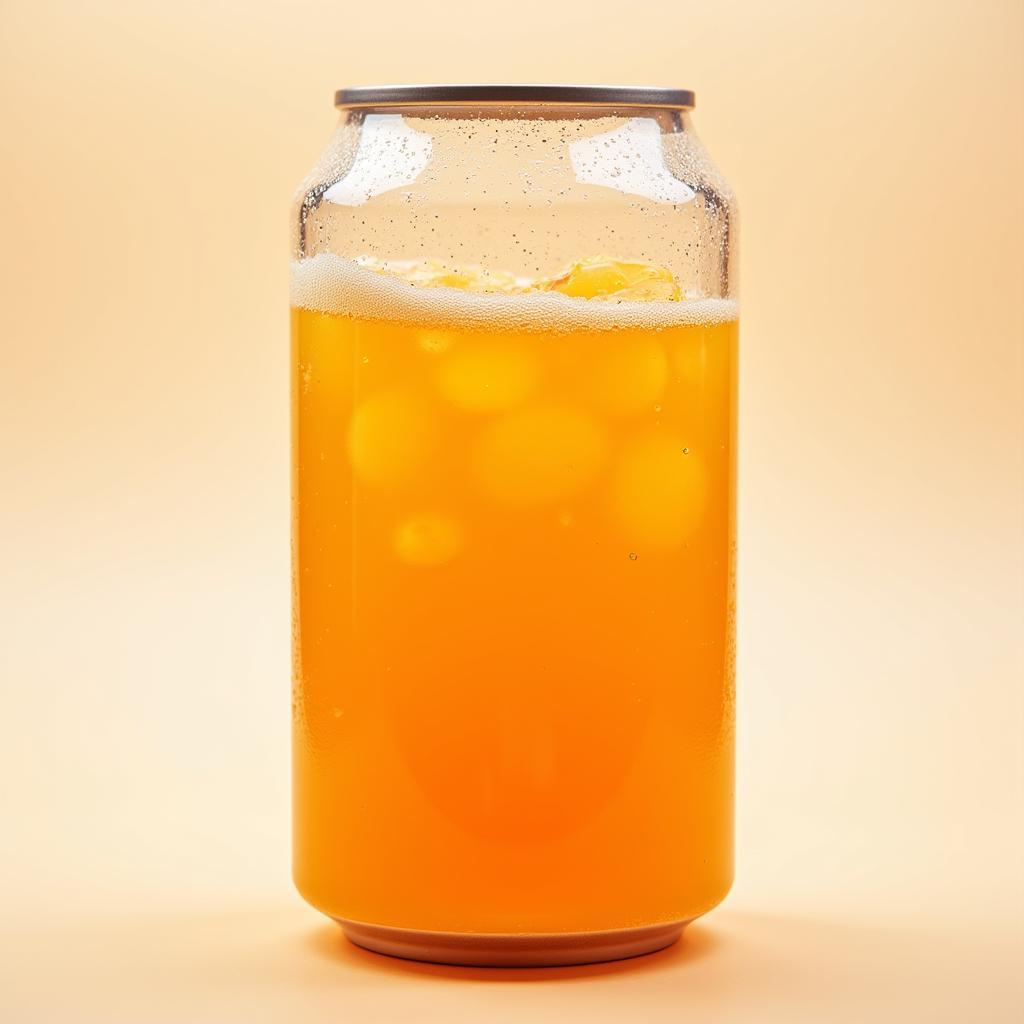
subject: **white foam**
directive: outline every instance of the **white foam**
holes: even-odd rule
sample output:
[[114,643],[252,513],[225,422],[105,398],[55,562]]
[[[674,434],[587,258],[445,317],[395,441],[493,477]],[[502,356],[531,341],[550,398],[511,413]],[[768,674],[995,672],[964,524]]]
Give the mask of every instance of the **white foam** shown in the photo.
[[551,292],[509,295],[474,293],[446,286],[416,286],[398,278],[370,270],[333,253],[323,253],[291,263],[291,305],[329,314],[342,314],[363,319],[386,319],[440,326],[476,326],[502,330],[606,330],[627,327],[658,328],[732,321],[738,318],[738,302],[727,299],[703,299],[680,301],[603,301],[579,298]]

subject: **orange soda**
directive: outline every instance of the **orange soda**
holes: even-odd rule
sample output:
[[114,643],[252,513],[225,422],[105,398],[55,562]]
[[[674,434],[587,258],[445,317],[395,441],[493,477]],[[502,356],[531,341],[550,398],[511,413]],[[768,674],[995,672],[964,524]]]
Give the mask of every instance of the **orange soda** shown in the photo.
[[293,268],[294,764],[295,879],[308,901],[338,920],[425,931],[507,935],[628,929],[693,919],[723,899],[732,877],[736,304],[683,295],[667,270],[604,258],[584,260],[543,282],[431,263],[385,266],[324,254]]

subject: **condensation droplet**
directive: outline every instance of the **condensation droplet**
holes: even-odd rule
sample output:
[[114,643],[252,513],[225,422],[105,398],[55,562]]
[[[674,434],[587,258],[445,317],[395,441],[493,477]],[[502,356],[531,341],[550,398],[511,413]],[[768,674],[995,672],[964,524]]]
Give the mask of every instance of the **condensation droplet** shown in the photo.
[[662,407],[659,403],[654,406],[654,411],[655,413],[659,413],[662,411]]
[[629,556],[628,556],[631,561],[636,561],[638,557],[637,553],[635,552],[629,552]]
[[331,711],[334,718],[340,718],[343,714],[342,708],[337,707],[332,707]]
[[687,455],[689,454],[689,448],[687,447],[683,447],[682,450],[682,454]]

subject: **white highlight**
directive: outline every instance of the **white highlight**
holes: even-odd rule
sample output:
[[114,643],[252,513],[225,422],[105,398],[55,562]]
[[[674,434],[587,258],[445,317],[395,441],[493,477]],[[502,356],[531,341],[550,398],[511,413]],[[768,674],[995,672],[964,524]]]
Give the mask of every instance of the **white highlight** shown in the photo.
[[694,199],[695,191],[670,173],[665,164],[661,130],[654,119],[636,117],[614,130],[573,142],[569,146],[570,158],[577,181],[607,187],[626,194],[636,195],[662,203],[682,204]]
[[324,200],[337,205],[356,206],[364,204],[372,197],[413,183],[428,165],[432,149],[431,135],[411,129],[400,114],[371,114],[366,116],[361,132],[359,145],[352,164],[345,175],[325,192]]

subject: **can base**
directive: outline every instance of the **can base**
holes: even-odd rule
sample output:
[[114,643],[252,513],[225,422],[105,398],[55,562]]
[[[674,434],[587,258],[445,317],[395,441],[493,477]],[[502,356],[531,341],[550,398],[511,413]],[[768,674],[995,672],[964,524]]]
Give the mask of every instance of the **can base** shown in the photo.
[[399,958],[451,965],[487,967],[549,967],[589,964],[635,957],[663,949],[678,941],[687,920],[638,928],[590,932],[523,934],[480,934],[433,932],[360,923],[337,918],[348,940],[364,949]]

